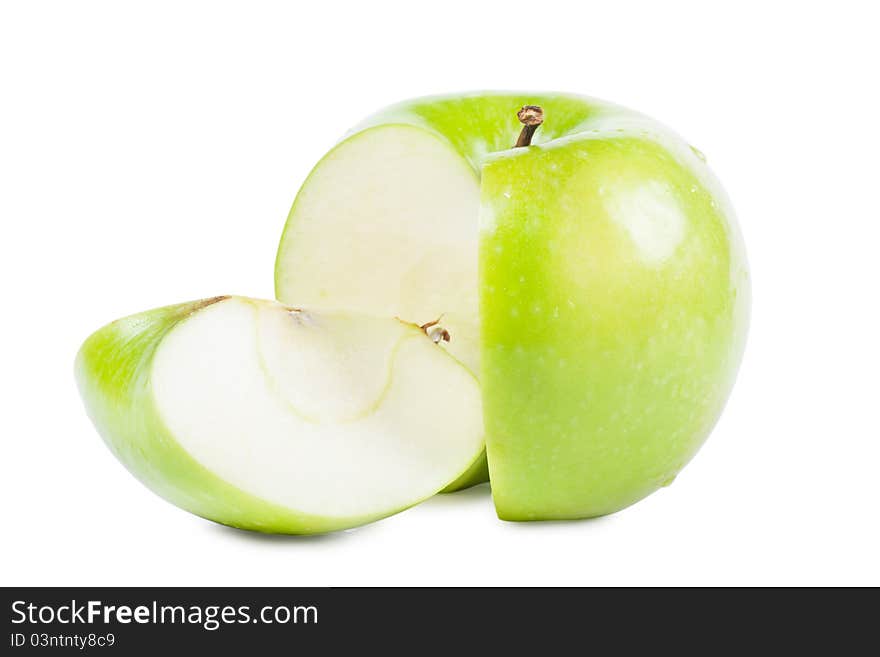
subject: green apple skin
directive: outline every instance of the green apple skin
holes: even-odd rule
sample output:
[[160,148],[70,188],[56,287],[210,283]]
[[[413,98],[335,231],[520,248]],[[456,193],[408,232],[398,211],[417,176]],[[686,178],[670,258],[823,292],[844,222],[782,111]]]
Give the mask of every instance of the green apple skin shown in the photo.
[[[359,125],[347,138],[377,127],[403,124],[423,129],[450,144],[473,168],[481,183],[479,268],[481,379],[493,496],[499,518],[510,520],[571,519],[612,514],[670,483],[701,446],[718,419],[733,384],[743,352],[748,325],[750,286],[746,258],[736,220],[726,195],[699,152],[662,125],[642,115],[604,101],[558,93],[492,92],[416,99],[386,108]],[[515,112],[524,104],[542,105],[546,118],[529,147],[512,149],[520,129]],[[485,471],[474,471],[458,488],[485,480]]]
[[512,520],[583,518],[602,515],[622,509],[672,481],[705,440],[720,415],[741,360],[748,320],[749,286],[744,250],[728,203],[698,156],[655,135],[626,132],[613,136],[593,134],[499,158],[484,166],[480,256],[484,407],[495,503],[500,517]]
[[484,449],[482,455],[471,465],[469,469],[443,489],[439,493],[451,493],[466,489],[489,481],[489,475],[486,451]]
[[203,308],[227,297],[216,297],[155,309],[118,320],[98,330],[85,341],[76,358],[75,367],[76,380],[89,417],[116,458],[143,484],[168,501],[198,516],[233,527],[265,533],[288,534],[317,534],[358,526],[388,515],[347,518],[325,518],[299,512],[267,501],[241,490],[218,477],[192,458],[179,444],[163,422],[156,408],[150,382],[150,371],[154,353],[163,339],[177,324]]

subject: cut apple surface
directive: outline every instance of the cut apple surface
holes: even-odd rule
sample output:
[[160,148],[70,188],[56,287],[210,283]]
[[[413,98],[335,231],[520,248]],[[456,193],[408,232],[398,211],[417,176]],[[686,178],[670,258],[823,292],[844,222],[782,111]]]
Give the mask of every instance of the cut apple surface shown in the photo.
[[276,291],[280,300],[313,308],[354,310],[402,318],[422,325],[441,316],[444,324],[455,338],[445,347],[475,373],[479,368],[477,270],[478,237],[474,225],[480,202],[479,180],[472,166],[443,139],[425,130],[405,125],[387,125],[364,130],[332,150],[313,171],[298,197],[281,244],[277,262]]
[[395,513],[429,497],[479,463],[483,445],[480,393],[473,375],[416,326],[396,319],[344,313],[317,313],[239,297],[218,298],[163,308],[114,322],[89,337],[77,357],[77,378],[90,415],[115,455],[146,484],[178,506],[217,522],[254,530],[287,533],[315,533],[351,527]]

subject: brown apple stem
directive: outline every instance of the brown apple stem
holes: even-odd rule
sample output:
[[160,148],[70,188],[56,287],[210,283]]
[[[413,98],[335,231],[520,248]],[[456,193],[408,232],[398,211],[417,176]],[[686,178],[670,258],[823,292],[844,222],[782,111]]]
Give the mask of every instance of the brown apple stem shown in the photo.
[[529,146],[534,135],[538,127],[543,123],[544,117],[543,109],[539,106],[531,105],[525,105],[518,111],[517,116],[523,127],[516,142],[515,147],[524,147]]

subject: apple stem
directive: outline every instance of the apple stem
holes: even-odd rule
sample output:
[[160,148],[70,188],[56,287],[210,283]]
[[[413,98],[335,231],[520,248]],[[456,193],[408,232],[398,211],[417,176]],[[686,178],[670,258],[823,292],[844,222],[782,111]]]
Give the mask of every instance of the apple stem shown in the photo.
[[539,106],[531,105],[525,105],[517,112],[517,117],[523,126],[518,138],[514,147],[525,147],[530,145],[534,134],[539,126],[543,123],[544,117],[543,109]]

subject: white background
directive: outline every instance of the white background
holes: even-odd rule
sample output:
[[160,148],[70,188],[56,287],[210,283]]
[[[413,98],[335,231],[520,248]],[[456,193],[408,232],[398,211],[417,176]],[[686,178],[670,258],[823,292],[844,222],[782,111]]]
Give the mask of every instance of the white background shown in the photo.
[[[0,10],[0,206],[3,298],[0,385],[2,396],[2,551],[0,583],[126,585],[880,584],[880,432],[878,428],[880,304],[880,115],[877,20],[870,2],[632,2],[481,1],[455,2],[152,2],[143,3],[6,1]],[[738,209],[751,261],[754,295],[751,337],[737,386],[721,421],[703,450],[671,487],[612,517],[575,523],[511,524],[496,520],[487,487],[444,497],[362,529],[316,538],[265,537],[227,529],[178,510],[147,491],[114,460],[85,416],[71,375],[75,351],[89,332],[117,317],[156,306],[228,292],[271,298],[275,249],[290,203],[313,163],[353,124],[378,107],[410,96],[482,88],[552,89],[589,94],[634,107],[672,126],[705,152]]]

